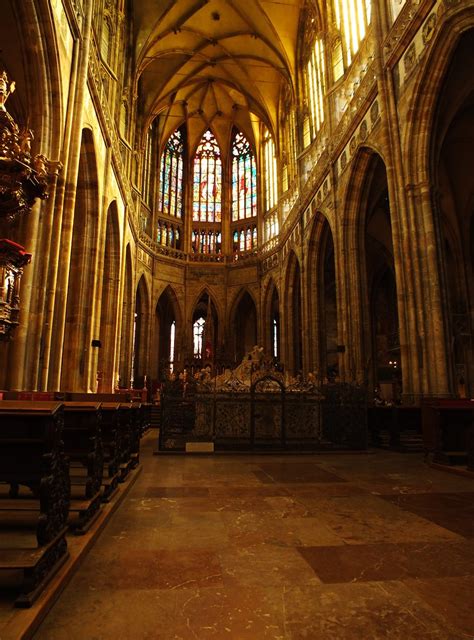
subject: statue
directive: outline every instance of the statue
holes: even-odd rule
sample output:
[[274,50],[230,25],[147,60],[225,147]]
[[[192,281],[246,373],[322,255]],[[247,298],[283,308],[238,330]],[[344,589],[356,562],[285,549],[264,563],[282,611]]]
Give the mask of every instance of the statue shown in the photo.
[[4,71],[0,76],[0,111],[6,111],[5,104],[9,97],[15,90],[16,84],[12,81],[9,85],[7,73]]

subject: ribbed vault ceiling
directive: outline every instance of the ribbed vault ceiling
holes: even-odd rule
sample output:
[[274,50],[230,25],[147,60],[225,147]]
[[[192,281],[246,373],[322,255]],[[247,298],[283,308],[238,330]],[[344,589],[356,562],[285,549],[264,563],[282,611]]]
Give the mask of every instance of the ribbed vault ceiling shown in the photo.
[[155,116],[160,115],[162,140],[166,138],[180,124],[187,120],[190,147],[196,146],[203,132],[211,125],[222,145],[229,137],[231,128],[235,123],[255,144],[259,119],[272,129],[276,123],[278,105],[282,95],[290,95],[294,91],[295,63],[299,19],[304,0],[134,0],[134,21],[137,65],[136,82],[140,110],[145,127]]

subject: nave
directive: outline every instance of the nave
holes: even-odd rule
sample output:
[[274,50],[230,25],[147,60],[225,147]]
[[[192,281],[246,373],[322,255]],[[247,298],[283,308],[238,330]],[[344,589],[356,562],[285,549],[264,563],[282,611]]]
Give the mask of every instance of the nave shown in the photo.
[[156,431],[150,431],[141,444],[143,471],[33,638],[37,640],[170,640],[223,639],[238,640],[289,639],[334,640],[460,640],[474,636],[474,614],[471,605],[474,588],[474,485],[472,479],[440,471],[422,464],[421,456],[378,451],[370,454],[177,456],[155,455]]

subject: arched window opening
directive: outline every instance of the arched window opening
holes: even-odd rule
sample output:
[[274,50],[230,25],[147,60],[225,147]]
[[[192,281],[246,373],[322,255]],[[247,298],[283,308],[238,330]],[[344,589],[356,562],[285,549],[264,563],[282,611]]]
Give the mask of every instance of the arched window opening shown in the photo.
[[205,321],[204,317],[200,316],[193,324],[193,333],[194,355],[195,358],[202,358],[203,354],[203,339],[204,333]]
[[170,366],[170,370],[172,373],[174,368],[175,348],[176,326],[176,321],[171,322],[170,335],[170,349],[169,354]]
[[152,178],[153,170],[153,165],[155,161],[154,156],[154,128],[153,124],[149,129],[147,133],[145,144],[143,164],[142,185],[142,196],[145,203],[150,207],[152,206],[153,194],[153,182]]
[[268,211],[276,206],[278,197],[277,178],[277,165],[275,151],[275,145],[272,137],[269,131],[265,130],[263,138],[264,164],[265,188],[265,210]]
[[272,335],[272,354],[275,359],[278,359],[278,332],[279,328],[278,325],[278,321],[276,317],[273,318]]
[[221,222],[222,165],[220,149],[216,139],[210,130],[207,130],[203,136],[195,154],[194,161],[193,194],[193,220],[201,222]]
[[344,62],[342,44],[341,40],[338,40],[334,46],[332,52],[333,79],[335,82],[341,78],[344,74]]
[[241,132],[237,132],[234,137],[232,148],[232,220],[235,221],[257,216],[257,175],[255,159],[249,143]]
[[108,18],[105,18],[102,23],[101,36],[101,40],[100,47],[102,59],[108,64],[110,63],[110,45],[112,38],[112,31],[110,22]]
[[310,57],[307,64],[307,86],[311,116],[311,126],[313,139],[323,124],[324,118],[324,99],[326,76],[324,54],[324,44],[322,38],[316,38]]
[[354,56],[357,52],[361,42],[364,38],[371,20],[371,0],[334,0],[334,9],[336,25],[341,34],[344,52],[344,60],[347,66],[350,65]]
[[184,137],[182,131],[178,129],[169,138],[162,155],[160,174],[160,193],[159,210],[161,214],[182,218],[183,210],[183,178],[184,156]]

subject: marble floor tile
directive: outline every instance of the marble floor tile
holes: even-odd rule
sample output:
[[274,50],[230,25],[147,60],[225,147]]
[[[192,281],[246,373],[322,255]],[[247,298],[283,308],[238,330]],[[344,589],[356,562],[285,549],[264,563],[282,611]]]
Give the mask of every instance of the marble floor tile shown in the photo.
[[418,515],[446,529],[465,537],[474,538],[474,493],[470,492],[464,493],[436,493],[409,495],[385,496],[381,497],[405,511]]
[[473,605],[474,583],[474,575],[467,576],[424,579],[412,579],[404,581],[404,584],[422,600],[441,615],[454,626],[460,630],[470,640],[474,637],[474,609]]
[[144,438],[141,456],[143,472],[109,522],[35,635],[35,640],[335,640],[472,640],[474,576],[474,541],[471,526],[474,483],[425,466],[421,457],[385,452],[368,455],[299,455],[152,456],[157,434]]
[[474,576],[474,545],[467,541],[458,543],[413,543],[327,546],[298,548],[302,556],[314,570],[323,583],[337,583],[396,580],[411,578]]
[[321,582],[312,569],[294,547],[284,547],[268,544],[261,544],[254,546],[231,548],[219,552],[219,558],[222,570],[223,579],[226,586],[259,586],[263,587],[313,584],[317,584]]
[[263,474],[269,478],[268,482],[273,482],[289,484],[294,484],[309,483],[344,482],[344,480],[336,475],[327,471],[320,466],[314,463],[302,462],[266,462],[258,465]]
[[324,498],[316,497],[300,496],[299,500],[311,511],[312,515],[348,544],[358,544],[392,542],[420,542],[434,540],[440,540],[451,541],[461,539],[459,535],[433,522],[427,520],[415,514],[405,511],[388,501],[376,496],[366,494],[362,495]]
[[287,632],[291,640],[419,640],[460,640],[459,631],[447,622],[421,600],[415,597],[400,583],[369,583],[371,584],[329,585],[306,587],[289,587],[284,594]]

